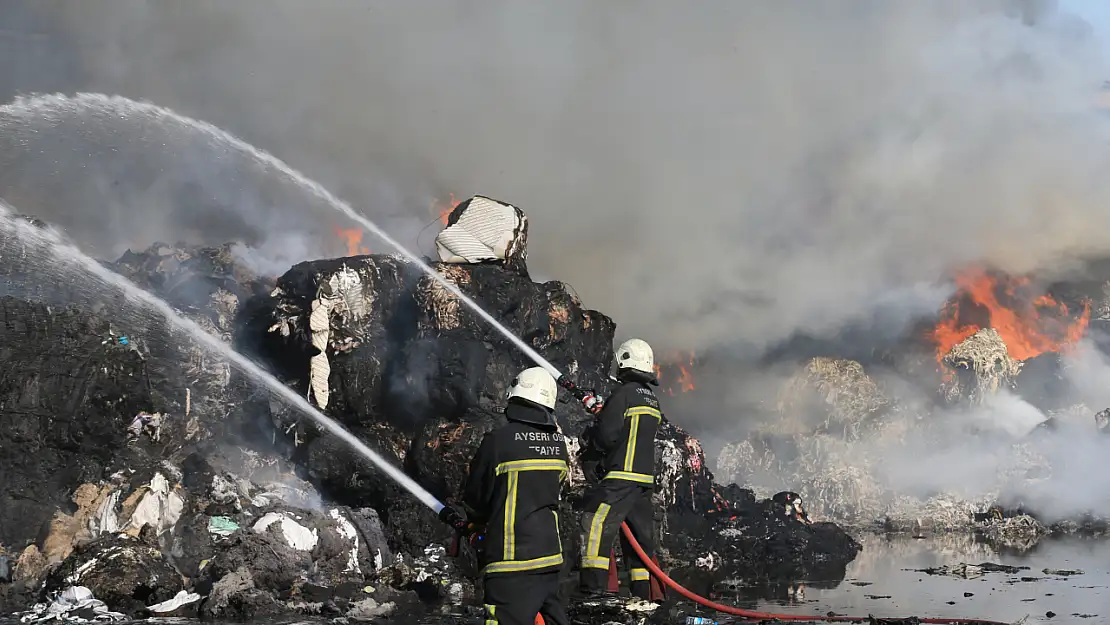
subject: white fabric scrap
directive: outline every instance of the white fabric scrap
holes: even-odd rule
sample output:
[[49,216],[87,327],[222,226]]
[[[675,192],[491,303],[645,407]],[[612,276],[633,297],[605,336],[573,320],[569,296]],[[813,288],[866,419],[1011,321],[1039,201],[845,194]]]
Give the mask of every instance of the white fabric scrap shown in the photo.
[[345,570],[347,572],[361,573],[358,562],[359,540],[357,531],[353,524],[336,509],[330,509],[329,514],[336,522],[338,527],[337,530],[339,534],[350,541],[353,546],[349,553],[347,566]]
[[309,319],[309,328],[311,332],[311,343],[319,352],[310,359],[310,388],[314,399],[318,407],[327,408],[330,392],[329,380],[330,376],[330,364],[326,351],[330,335],[330,314],[337,300],[322,297],[311,302],[312,310]]
[[[127,619],[124,614],[110,611],[103,602],[95,599],[91,590],[82,586],[72,586],[67,588],[62,592],[49,604],[43,603],[34,605],[29,611],[19,614],[21,623],[40,623],[52,621],[77,622],[102,621],[117,621]],[[94,614],[90,620],[70,613],[89,610]]]
[[156,473],[148,486],[148,491],[139,503],[129,521],[128,528],[140,530],[146,525],[150,525],[160,534],[173,528],[181,517],[184,507],[184,501],[177,493],[173,492],[166,478],[160,473]]
[[172,612],[182,607],[196,602],[201,599],[201,595],[181,590],[176,596],[166,601],[148,607],[148,610],[156,614],[162,614]]
[[476,263],[492,260],[504,260],[512,250],[517,237],[522,230],[524,222],[513,206],[480,196],[473,196],[457,221],[440,232],[435,241],[441,262],[457,264]]
[[122,492],[116,490],[106,497],[99,507],[96,514],[89,520],[89,527],[90,531],[93,535],[118,533],[122,528],[116,510]]
[[252,529],[257,533],[262,533],[273,523],[278,522],[284,537],[289,546],[300,551],[313,551],[318,541],[318,534],[316,529],[310,530],[299,523],[286,513],[271,512],[264,515],[253,525]]

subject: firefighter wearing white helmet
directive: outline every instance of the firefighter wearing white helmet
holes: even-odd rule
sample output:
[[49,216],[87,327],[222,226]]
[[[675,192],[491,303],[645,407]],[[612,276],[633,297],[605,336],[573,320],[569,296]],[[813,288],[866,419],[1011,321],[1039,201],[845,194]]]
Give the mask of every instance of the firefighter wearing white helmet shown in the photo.
[[472,461],[463,494],[465,517],[458,510],[447,514],[444,520],[458,528],[460,524],[481,528],[484,535],[478,555],[483,574],[485,622],[506,625],[531,625],[539,613],[548,625],[570,625],[560,591],[559,575],[564,562],[558,515],[561,487],[568,470],[568,451],[554,419],[557,388],[556,381],[544,368],[534,367],[523,371],[511,382],[504,411],[507,423],[486,435]]
[[[582,519],[584,533],[580,583],[582,591],[589,595],[601,594],[606,589],[611,551],[621,523],[626,521],[637,542],[651,559],[654,550],[652,494],[655,482],[655,436],[664,419],[658,399],[651,387],[659,385],[654,370],[653,352],[648,342],[634,338],[621,343],[614,355],[620,387],[602,404],[591,438],[592,443],[603,456],[600,467],[603,477],[587,496],[586,513]],[[653,601],[662,599],[661,586],[654,582],[646,565],[621,535],[622,549],[629,572],[631,595]]]
[[548,410],[554,410],[556,402],[557,390],[555,379],[544,369],[540,367],[534,367],[522,371],[513,381],[507,394],[508,399],[516,398],[540,405]]

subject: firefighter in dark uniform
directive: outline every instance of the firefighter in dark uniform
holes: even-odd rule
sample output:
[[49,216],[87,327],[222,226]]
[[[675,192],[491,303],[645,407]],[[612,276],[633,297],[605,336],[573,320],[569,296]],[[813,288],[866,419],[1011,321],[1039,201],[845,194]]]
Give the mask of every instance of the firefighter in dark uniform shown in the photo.
[[[534,367],[521,372],[512,383],[504,413],[508,423],[486,435],[472,460],[463,498],[467,522],[485,529],[478,556],[484,578],[485,625],[534,625],[538,613],[547,625],[570,625],[560,590],[560,573],[564,562],[558,511],[562,485],[568,470],[568,451],[554,420],[557,387],[554,379],[544,368]],[[445,521],[458,527],[460,512],[448,507],[441,514]]]
[[[652,349],[644,340],[630,339],[619,346],[616,352],[617,377],[622,385],[603,403],[590,442],[604,454],[599,469],[601,480],[586,496],[586,509],[582,519],[584,533],[580,579],[581,590],[589,596],[606,591],[610,553],[622,522],[626,522],[636,540],[650,559],[654,550],[652,494],[655,482],[655,437],[663,418],[658,400],[650,386],[657,386]],[[622,534],[620,538],[633,596],[646,600],[651,599],[649,570],[635,553]]]

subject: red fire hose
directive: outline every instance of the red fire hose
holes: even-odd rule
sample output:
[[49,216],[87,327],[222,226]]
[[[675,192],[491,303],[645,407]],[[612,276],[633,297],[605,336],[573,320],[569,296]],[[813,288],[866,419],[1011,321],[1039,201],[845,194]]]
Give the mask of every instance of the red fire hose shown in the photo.
[[[655,564],[638,543],[626,523],[622,523],[621,530],[637,555],[651,573],[668,586],[686,598],[705,607],[724,613],[749,619],[762,620],[797,621],[852,622],[867,622],[870,617],[831,615],[797,615],[770,613],[746,610],[718,603],[695,594],[674,581]],[[1009,625],[998,621],[968,618],[920,618],[921,623],[945,625]]]

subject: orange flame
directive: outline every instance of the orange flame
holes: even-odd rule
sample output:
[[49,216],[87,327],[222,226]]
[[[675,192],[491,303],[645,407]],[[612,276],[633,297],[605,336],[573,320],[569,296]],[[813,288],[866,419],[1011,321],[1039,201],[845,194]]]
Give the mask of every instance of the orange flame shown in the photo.
[[450,214],[460,202],[456,198],[453,193],[449,193],[449,201],[445,202],[435,199],[432,201],[431,208],[434,214],[438,215],[439,220],[445,225],[447,224]]
[[1021,362],[1047,352],[1058,352],[1082,338],[1087,330],[1090,316],[1090,304],[1086,303],[1076,319],[1065,304],[1057,301],[1049,295],[1032,292],[1029,279],[989,273],[978,267],[959,275],[956,280],[958,293],[942,308],[940,320],[930,335],[937,348],[938,363],[957,344],[983,328],[989,327],[997,331],[1006,345],[1009,356]]
[[335,226],[334,230],[336,234],[345,244],[347,248],[347,256],[366,255],[371,254],[368,248],[360,245],[364,234],[363,230],[357,228],[349,229],[343,229]]
[[[655,373],[662,389],[670,395],[675,395],[676,389],[679,394],[697,390],[692,373],[692,369],[695,363],[695,354],[691,352],[685,353],[679,352],[663,358],[668,363],[664,366],[657,362],[654,366]],[[677,368],[678,374],[674,373]]]

